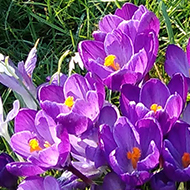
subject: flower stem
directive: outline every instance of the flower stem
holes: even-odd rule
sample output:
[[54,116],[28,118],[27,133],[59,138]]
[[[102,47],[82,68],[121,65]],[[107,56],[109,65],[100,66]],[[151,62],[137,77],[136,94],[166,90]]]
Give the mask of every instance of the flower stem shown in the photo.
[[84,175],[72,165],[70,163],[69,166],[66,166],[66,169],[71,172],[78,177],[83,180],[86,184],[91,185],[93,184],[93,181]]

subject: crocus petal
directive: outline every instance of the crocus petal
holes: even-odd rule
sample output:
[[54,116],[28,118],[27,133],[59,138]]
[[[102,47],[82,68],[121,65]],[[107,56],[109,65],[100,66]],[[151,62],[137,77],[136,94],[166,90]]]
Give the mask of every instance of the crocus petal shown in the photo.
[[37,132],[36,129],[34,122],[37,111],[28,109],[21,109],[17,115],[15,119],[15,133],[27,130],[27,131],[36,132]]
[[189,38],[188,43],[186,49],[187,57],[189,65],[190,65],[190,40]]
[[190,110],[190,104],[188,104],[185,109],[183,113],[183,118],[182,116],[183,121],[188,122],[186,123],[190,124],[190,116],[189,118]]
[[57,121],[67,128],[68,132],[68,133],[72,134],[76,134],[77,135],[81,134],[86,131],[89,126],[91,126],[91,122],[87,117],[80,115],[76,113],[70,112],[72,113],[66,114],[68,115],[62,114],[61,114],[57,117]]
[[59,187],[58,181],[54,178],[50,176],[46,176],[48,177],[45,177],[43,184],[45,188],[45,190],[61,190],[60,185]]
[[184,104],[186,103],[188,88],[186,79],[183,75],[178,73],[179,74],[175,74],[172,78],[168,84],[168,87],[171,93],[171,94],[175,94],[177,92],[183,99]]
[[138,7],[131,3],[127,3],[123,5],[122,8],[123,9],[118,9],[115,11],[115,15],[116,15],[126,20],[130,20],[135,12],[138,8]]
[[78,50],[85,67],[88,69],[89,67],[89,63],[87,62],[91,59],[96,60],[97,58],[102,60],[103,63],[104,59],[106,56],[104,49],[104,44],[102,42],[96,41],[83,41],[79,43]]
[[118,27],[117,26],[124,20],[116,15],[106,15],[106,17],[105,15],[101,21],[100,19],[99,25],[99,29],[104,32],[110,32],[114,29]]
[[15,100],[13,103],[13,108],[7,115],[5,123],[6,122],[10,121],[14,118],[16,118],[14,117],[18,114],[20,105],[19,100]]
[[129,37],[120,31],[119,30],[115,30],[111,33],[108,33],[105,39],[104,46],[105,44],[105,51],[107,55],[115,55],[116,57],[116,62],[122,67],[129,61],[131,57],[134,53],[132,42]]
[[89,86],[87,80],[85,78],[78,74],[74,74],[70,76],[65,83],[64,88],[65,97],[71,96],[74,97],[74,102],[77,98],[84,99],[86,98],[86,94],[89,89]]
[[37,51],[35,47],[33,47],[30,51],[27,58],[25,62],[25,66],[24,64],[27,74],[30,76],[32,76],[33,70],[35,69],[37,60],[37,56],[36,53]]
[[39,97],[40,101],[43,101],[48,100],[54,102],[60,103],[64,103],[65,100],[63,92],[63,88],[59,86],[51,85],[47,85],[49,86],[45,86],[41,88],[40,87],[39,93]]
[[105,85],[109,86],[107,87],[115,91],[120,91],[120,89],[122,85],[127,83],[128,84],[135,84],[137,80],[138,77],[137,74],[126,69],[122,69],[124,70],[121,70],[117,72],[115,72],[108,77],[104,80]]
[[169,90],[164,83],[163,83],[157,79],[150,79],[149,81],[144,84],[141,90],[140,95],[140,102],[141,102],[149,109],[152,104],[156,104],[159,105],[163,107],[165,106],[166,101],[170,94]]
[[13,162],[8,164],[7,163],[6,167],[9,172],[15,175],[20,176],[34,176],[40,174],[44,172],[45,171],[36,165],[31,164],[33,163],[25,162]]
[[186,54],[182,49],[177,46],[172,44],[167,47],[166,54],[165,69],[168,74],[169,75],[171,76],[176,73],[181,73],[185,75],[187,77],[189,77],[189,67],[190,67],[188,62]]
[[159,20],[153,12],[148,11],[148,12],[145,13],[147,14],[144,14],[141,21],[140,21],[138,33],[139,31],[139,33],[144,31],[145,30],[150,29],[154,30],[154,31],[158,37],[159,30],[160,28],[160,24]]

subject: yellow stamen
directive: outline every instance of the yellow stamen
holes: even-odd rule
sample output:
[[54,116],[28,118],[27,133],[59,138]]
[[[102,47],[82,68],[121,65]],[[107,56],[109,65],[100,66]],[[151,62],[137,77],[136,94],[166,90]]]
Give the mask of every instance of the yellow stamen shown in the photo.
[[74,97],[70,96],[68,97],[67,98],[64,103],[64,104],[70,108],[74,105]]
[[185,152],[182,157],[182,164],[184,168],[187,168],[189,166],[190,162],[190,154],[186,152]]
[[39,151],[43,149],[39,146],[39,144],[38,140],[34,138],[33,140],[32,138],[29,142],[30,150],[30,152]]
[[50,147],[52,145],[47,141],[45,141],[44,146],[46,148]]
[[150,108],[152,111],[156,112],[158,110],[162,109],[162,106],[158,106],[157,104],[152,104]]
[[138,168],[137,167],[137,162],[138,162],[141,155],[141,152],[139,148],[135,147],[134,147],[132,152],[128,151],[130,152],[127,152],[127,158],[132,160],[131,161],[131,162],[134,169]]
[[105,58],[104,65],[105,66],[110,67],[114,69],[115,71],[120,69],[120,67],[118,63],[115,63],[116,56],[114,55],[109,55]]

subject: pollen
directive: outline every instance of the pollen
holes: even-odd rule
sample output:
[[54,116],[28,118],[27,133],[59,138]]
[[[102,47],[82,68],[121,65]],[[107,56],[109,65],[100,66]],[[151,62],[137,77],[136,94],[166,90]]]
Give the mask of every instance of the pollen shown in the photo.
[[72,107],[74,104],[74,97],[70,96],[68,96],[64,103],[64,104],[70,108],[72,108]]
[[161,110],[162,108],[162,106],[158,106],[157,104],[152,104],[150,108],[150,109],[156,113],[157,110]]
[[33,140],[32,138],[29,142],[30,150],[30,152],[39,151],[43,149],[39,146],[39,144],[38,140],[34,138]]
[[104,65],[105,66],[110,67],[116,71],[120,69],[120,67],[118,63],[115,63],[116,56],[114,55],[109,55],[105,58]]
[[141,152],[139,148],[135,147],[134,147],[131,153],[130,151],[128,152],[127,153],[127,158],[130,159],[133,167],[135,170],[137,167],[137,162],[138,162],[141,155]]
[[45,141],[44,146],[46,148],[50,147],[52,145],[47,141]]
[[190,154],[186,152],[185,152],[182,157],[182,164],[184,168],[187,168],[189,166],[190,162]]

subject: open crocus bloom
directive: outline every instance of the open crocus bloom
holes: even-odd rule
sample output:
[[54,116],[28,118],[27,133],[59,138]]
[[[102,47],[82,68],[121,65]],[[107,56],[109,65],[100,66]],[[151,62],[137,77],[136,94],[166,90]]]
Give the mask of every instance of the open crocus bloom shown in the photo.
[[189,125],[186,123],[180,122],[176,122],[176,123],[168,134],[167,139],[164,140],[164,145],[162,153],[163,158],[164,162],[164,171],[168,178],[174,181],[186,181],[190,180],[190,141],[189,143],[190,136]]
[[101,140],[103,144],[102,145],[108,158],[108,162],[113,171],[118,174],[123,181],[127,183],[127,185],[134,187],[138,185],[142,185],[144,183],[149,180],[152,175],[150,170],[156,167],[159,162],[159,158],[162,144],[162,133],[160,128],[157,122],[150,118],[140,120],[136,125],[137,131],[135,128],[129,121],[126,117],[120,117],[116,122],[113,128],[112,137],[110,134],[109,127],[105,125],[102,129],[102,133],[100,135]]
[[61,190],[60,186],[57,180],[54,178],[50,176],[47,176],[44,178],[37,176],[33,176],[35,177],[29,177],[22,181],[19,185],[17,190],[35,190],[33,189],[40,190]]
[[187,79],[188,87],[190,90],[190,39],[189,39],[186,50],[186,52],[185,52],[179,47],[173,44],[169,45],[167,48],[166,54],[165,69],[169,76],[171,76],[175,74],[176,73],[180,73],[184,75]]
[[[15,152],[22,156],[27,162],[12,163],[8,166],[8,170],[17,175],[32,176],[41,173],[45,170],[50,169],[48,168],[64,167],[64,165],[67,160],[70,150],[70,144],[68,138],[68,134],[65,128],[62,127],[61,135],[56,131],[57,127],[53,119],[46,114],[45,114],[43,110],[37,111],[26,109],[22,109],[18,114],[15,120],[15,134],[11,138],[11,146]],[[31,170],[28,169],[31,168]]]
[[36,65],[37,58],[36,51],[37,53],[36,47],[33,47],[29,53],[25,63],[22,61],[18,63],[18,69],[9,58],[4,56],[0,53],[0,82],[4,85],[10,88],[14,91],[18,93],[22,98],[27,107],[32,109],[36,109],[37,107],[35,100],[37,93],[36,94],[36,89],[32,81],[32,74],[34,69]]
[[120,104],[122,113],[134,124],[140,119],[144,117],[153,117],[157,119],[162,129],[164,136],[170,130],[172,126],[177,120],[179,118],[186,100],[187,92],[187,85],[182,75],[175,75],[167,86],[158,79],[151,79],[144,84],[141,88],[129,84],[123,85],[121,92]]
[[95,123],[98,118],[101,109],[104,103],[105,92],[104,87],[100,82],[96,82],[89,72],[84,78],[80,74],[75,74],[67,78],[67,79],[63,87],[53,85],[49,85],[42,87],[39,91],[39,97],[42,109],[56,121],[66,127],[69,133],[78,135],[82,133],[87,130],[87,128],[91,126],[93,121]]
[[[159,30],[159,22],[154,14],[147,14],[147,20],[141,19],[143,16],[143,12],[145,16],[147,11],[146,9],[141,7],[137,12],[138,13],[132,12],[137,16],[133,16],[137,19],[132,19],[127,21],[121,18],[116,15],[107,15],[100,23],[100,30],[95,36],[95,40],[91,40],[82,41],[79,45],[78,50],[82,59],[87,70],[97,75],[103,82],[109,88],[113,90],[120,90],[121,85],[126,83],[135,84],[140,82],[146,74],[152,67],[154,63],[157,54],[158,48],[158,40],[157,35],[152,28],[152,22],[157,26],[157,30]],[[124,12],[128,10],[128,8],[122,10]],[[104,27],[106,23],[107,31]],[[102,35],[105,36],[101,39],[100,39]],[[142,25],[145,27],[140,27]],[[146,21],[150,21],[150,23]],[[97,36],[98,40],[96,40]]]

